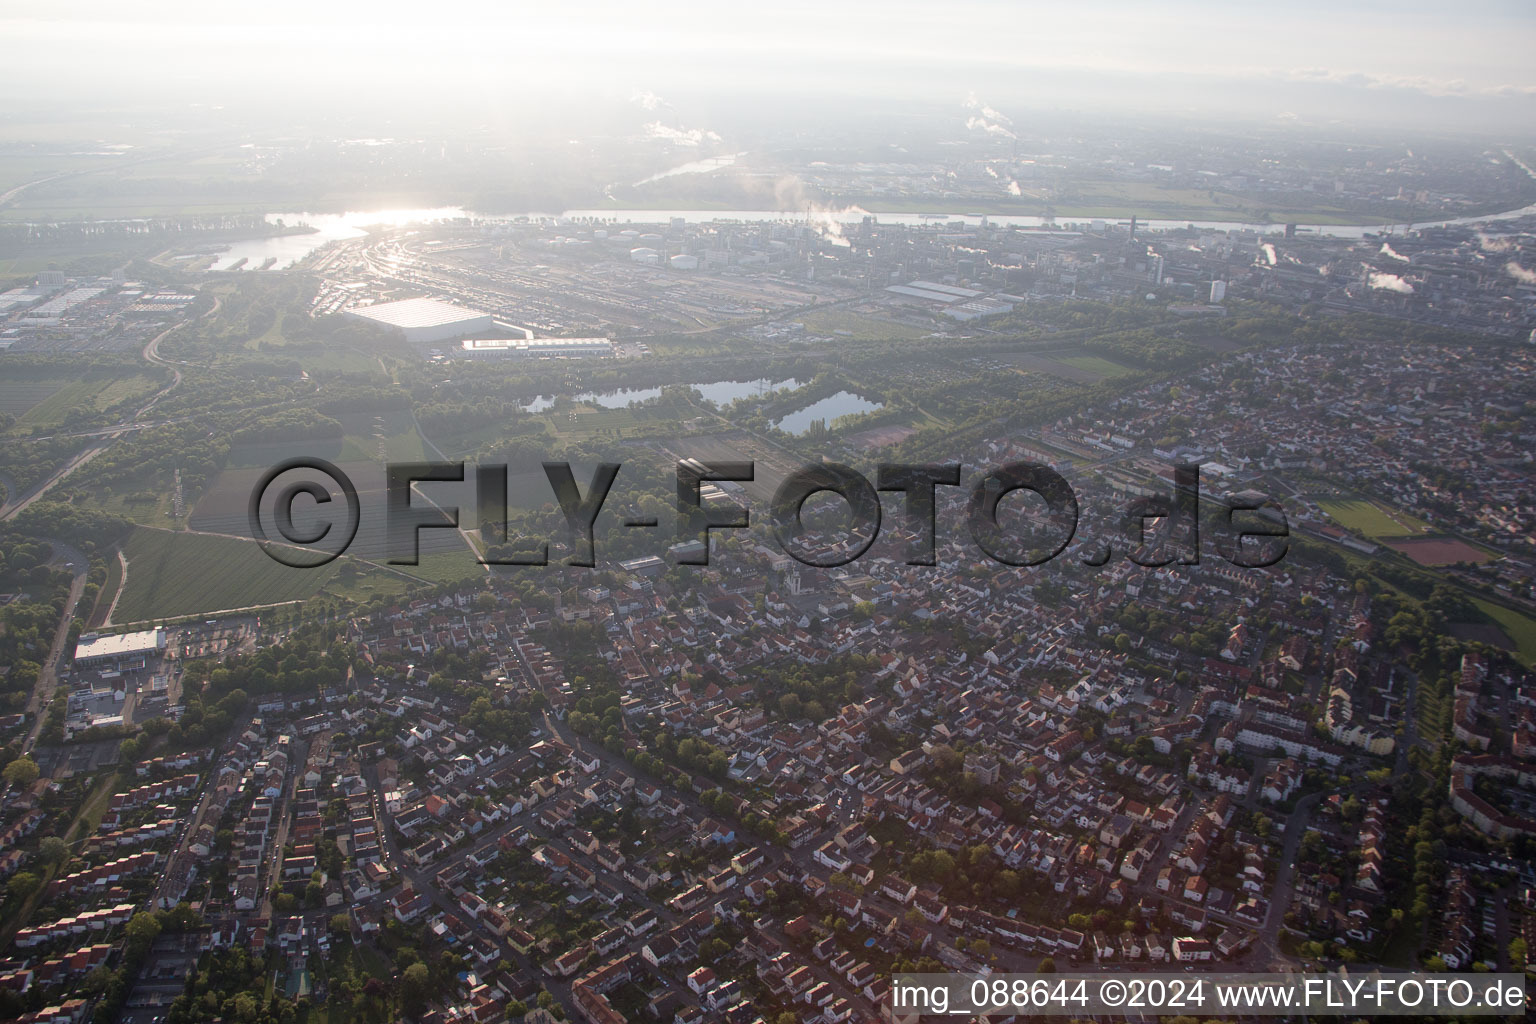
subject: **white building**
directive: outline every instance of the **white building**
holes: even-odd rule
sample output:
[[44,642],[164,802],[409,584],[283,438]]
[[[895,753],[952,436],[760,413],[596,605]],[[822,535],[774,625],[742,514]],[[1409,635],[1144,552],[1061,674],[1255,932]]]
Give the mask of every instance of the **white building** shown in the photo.
[[435,299],[419,298],[379,304],[346,310],[347,317],[401,330],[408,343],[427,343],[462,338],[490,330],[493,326],[491,315]]
[[75,651],[74,662],[77,666],[111,663],[118,664],[126,660],[163,652],[167,645],[166,632],[162,628],[123,634],[100,636],[91,633],[81,637]]
[[600,337],[580,338],[551,338],[465,339],[460,344],[459,355],[468,358],[478,358],[508,356],[527,358],[552,357],[605,357],[614,354],[611,339]]

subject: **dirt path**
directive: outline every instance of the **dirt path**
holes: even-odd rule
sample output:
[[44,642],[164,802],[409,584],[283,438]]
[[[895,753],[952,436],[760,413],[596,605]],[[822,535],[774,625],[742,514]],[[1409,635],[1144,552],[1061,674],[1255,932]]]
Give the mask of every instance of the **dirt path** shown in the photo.
[[129,563],[121,549],[118,549],[117,556],[120,564],[121,576],[120,582],[104,618],[101,624],[105,628],[113,625],[112,618],[119,601],[127,586]]

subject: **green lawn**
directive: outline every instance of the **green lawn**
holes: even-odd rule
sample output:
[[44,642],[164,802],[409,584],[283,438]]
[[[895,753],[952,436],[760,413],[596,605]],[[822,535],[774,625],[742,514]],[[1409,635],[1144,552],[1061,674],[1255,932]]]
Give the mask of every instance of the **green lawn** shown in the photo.
[[1319,506],[1342,528],[1373,539],[1390,539],[1420,536],[1428,526],[1423,522],[1403,512],[1386,510],[1372,502],[1364,500],[1331,500],[1319,502]]

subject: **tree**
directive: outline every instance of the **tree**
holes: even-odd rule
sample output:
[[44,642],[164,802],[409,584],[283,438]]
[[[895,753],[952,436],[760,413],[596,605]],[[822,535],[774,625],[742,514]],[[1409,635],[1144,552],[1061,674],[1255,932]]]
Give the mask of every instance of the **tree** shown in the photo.
[[40,774],[38,766],[31,756],[24,754],[8,764],[0,774],[6,782],[17,788],[22,789],[29,787],[36,781]]
[[35,892],[42,884],[39,876],[31,872],[22,871],[16,874],[7,882],[7,891],[10,897],[20,900],[24,900]]
[[139,911],[131,918],[125,929],[126,947],[130,955],[142,956],[148,952],[150,946],[161,931],[161,924],[154,914]]
[[429,969],[425,963],[417,962],[406,968],[401,977],[403,997],[408,1006],[418,1009],[424,1004],[430,988],[431,979]]
[[40,860],[47,864],[54,865],[62,863],[69,857],[69,848],[63,839],[57,836],[48,836],[41,840],[38,853]]
[[1053,957],[1045,957],[1040,963],[1037,968],[1037,973],[1044,974],[1052,974],[1057,972],[1057,968]]

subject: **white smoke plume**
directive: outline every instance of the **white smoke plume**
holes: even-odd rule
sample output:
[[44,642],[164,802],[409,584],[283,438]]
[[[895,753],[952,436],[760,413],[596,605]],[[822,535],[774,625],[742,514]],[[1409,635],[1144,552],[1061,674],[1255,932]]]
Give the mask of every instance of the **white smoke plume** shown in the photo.
[[1479,231],[1477,237],[1480,248],[1485,251],[1502,253],[1514,250],[1516,246],[1514,240],[1506,236],[1495,237]]
[[967,96],[963,103],[964,108],[977,112],[966,120],[967,130],[979,131],[1012,139],[1018,139],[1010,127],[1013,123],[1009,117],[978,99],[973,90]]
[[971,91],[967,95],[964,105],[967,109],[978,111],[982,116],[993,121],[1008,125],[1013,123],[1009,117],[979,100],[975,92]]
[[1016,134],[1000,123],[989,121],[982,117],[974,117],[967,118],[966,125],[967,129],[973,131],[982,131],[991,135],[995,135],[1012,139],[1017,139]]
[[806,218],[805,222],[826,242],[841,247],[851,247],[851,243],[844,235],[842,220],[869,216],[868,211],[856,205],[833,210],[808,194],[803,181],[796,175],[784,175],[774,182],[775,201],[779,210]]
[[1414,290],[1413,285],[1399,276],[1376,272],[1371,272],[1368,278],[1368,286],[1373,289],[1392,291],[1403,294],[1412,294]]
[[1008,186],[1008,190],[1011,195],[1017,197],[1022,196],[1022,190],[1017,181],[1015,180],[1010,180]]
[[1408,257],[1403,256],[1395,251],[1388,242],[1383,242],[1379,252],[1381,254],[1402,262],[1411,262]]
[[1515,261],[1510,261],[1505,264],[1505,272],[1518,281],[1527,285],[1536,285],[1536,272],[1526,268]]
[[679,129],[668,126],[659,121],[646,123],[644,130],[649,138],[669,142],[675,145],[686,146],[698,146],[704,143],[719,143],[723,141],[719,133],[706,129]]
[[671,104],[662,97],[648,90],[634,90],[631,95],[630,102],[635,104],[647,111],[655,111],[659,109],[673,109]]

